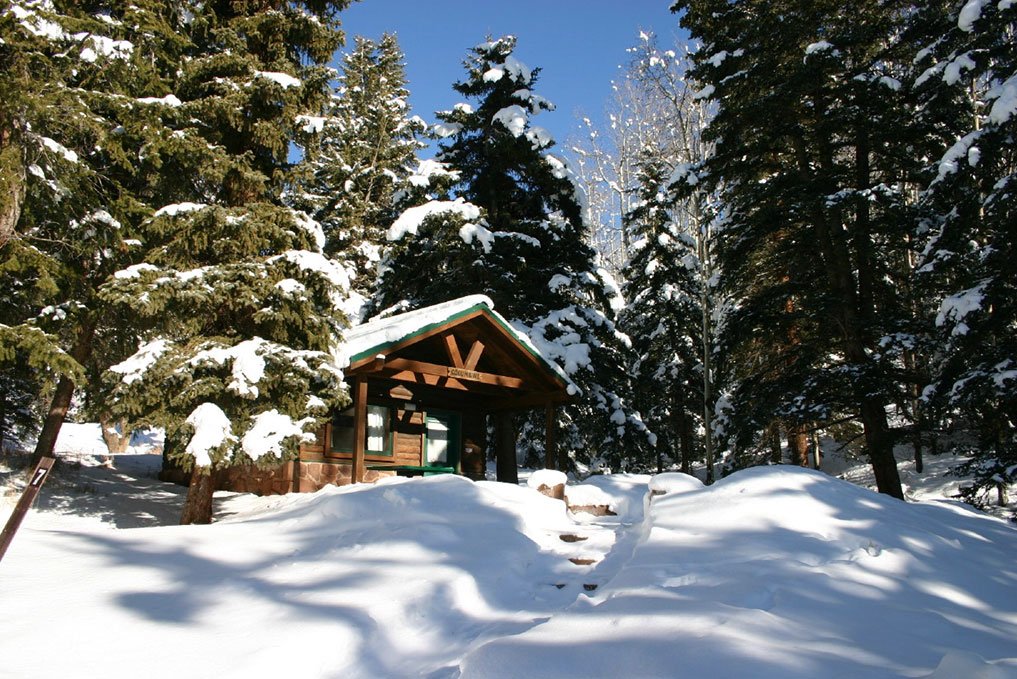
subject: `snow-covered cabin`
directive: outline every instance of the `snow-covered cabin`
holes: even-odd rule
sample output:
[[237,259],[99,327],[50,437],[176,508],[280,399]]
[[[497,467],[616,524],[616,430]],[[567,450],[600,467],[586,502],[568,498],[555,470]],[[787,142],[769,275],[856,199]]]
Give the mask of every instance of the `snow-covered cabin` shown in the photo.
[[[230,474],[225,487],[263,493],[316,490],[326,485],[377,480],[380,476],[397,473],[410,475],[450,471],[478,479],[484,478],[489,449],[497,455],[499,475],[515,476],[515,437],[510,418],[498,416],[537,408],[546,411],[548,466],[554,468],[555,411],[576,389],[563,370],[539,351],[528,339],[496,312],[487,296],[474,295],[365,323],[346,331],[339,358],[351,390],[352,403],[317,431],[315,442],[302,445],[298,460],[269,475],[248,468],[245,474]],[[488,420],[494,425],[496,441],[488,441]]]

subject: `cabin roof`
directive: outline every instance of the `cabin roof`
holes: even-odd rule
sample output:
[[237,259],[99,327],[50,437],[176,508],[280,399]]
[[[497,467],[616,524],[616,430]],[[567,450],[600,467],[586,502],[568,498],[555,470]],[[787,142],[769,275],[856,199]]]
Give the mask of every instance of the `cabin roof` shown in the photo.
[[389,353],[392,348],[410,343],[418,336],[423,336],[440,327],[455,325],[457,321],[478,315],[485,316],[512,338],[519,347],[534,358],[557,378],[571,394],[579,390],[561,367],[541,352],[526,335],[515,328],[502,316],[494,310],[492,301],[486,295],[471,295],[423,308],[369,321],[346,331],[340,350],[339,364],[343,367],[356,366],[376,356]]

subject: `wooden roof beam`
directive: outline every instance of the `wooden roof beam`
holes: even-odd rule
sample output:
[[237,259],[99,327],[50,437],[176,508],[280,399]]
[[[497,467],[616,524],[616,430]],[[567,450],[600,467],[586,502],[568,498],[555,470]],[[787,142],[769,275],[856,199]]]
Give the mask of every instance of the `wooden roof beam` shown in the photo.
[[417,373],[463,381],[470,381],[513,389],[522,389],[525,385],[524,380],[514,377],[445,366],[421,361],[399,358],[391,358],[386,363],[386,368]]
[[404,370],[394,373],[385,375],[386,378],[402,382],[417,384],[423,384],[434,387],[455,389],[461,391],[469,391],[468,387],[460,381],[437,375],[408,370]]
[[447,352],[452,366],[463,369],[464,365],[455,337],[451,332],[447,332],[442,337]]
[[463,366],[467,370],[475,370],[481,356],[484,350],[485,346],[480,340],[476,340],[471,347]]

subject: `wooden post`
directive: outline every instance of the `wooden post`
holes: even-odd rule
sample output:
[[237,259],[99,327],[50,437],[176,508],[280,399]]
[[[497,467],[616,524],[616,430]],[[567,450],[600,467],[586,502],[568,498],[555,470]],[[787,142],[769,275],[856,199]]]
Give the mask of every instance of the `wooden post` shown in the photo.
[[557,468],[556,424],[556,409],[554,403],[548,403],[546,407],[545,442],[545,468],[552,470]]
[[55,462],[55,458],[43,456],[35,468],[31,478],[13,512],[9,518],[0,536],[0,559],[1,561],[14,537],[32,503],[33,503]]
[[484,480],[486,476],[486,440],[487,420],[486,413],[478,410],[471,409],[464,411],[462,422],[463,452],[461,463],[462,474],[473,480]]
[[507,483],[518,484],[518,469],[516,457],[516,436],[514,426],[513,416],[511,412],[502,412],[497,415],[496,424],[496,468],[498,481]]
[[359,376],[355,382],[354,407],[354,445],[352,465],[352,483],[360,483],[364,482],[366,435],[367,403],[367,380]]

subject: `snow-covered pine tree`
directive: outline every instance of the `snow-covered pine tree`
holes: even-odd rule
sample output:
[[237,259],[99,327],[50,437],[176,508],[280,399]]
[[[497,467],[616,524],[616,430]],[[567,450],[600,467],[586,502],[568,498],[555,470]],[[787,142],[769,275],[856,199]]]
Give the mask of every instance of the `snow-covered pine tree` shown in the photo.
[[[683,469],[688,470],[693,450],[692,423],[702,422],[708,481],[713,479],[713,440],[716,385],[712,359],[715,347],[713,326],[722,313],[712,284],[716,266],[712,255],[713,195],[703,190],[696,173],[711,150],[702,135],[710,115],[709,107],[700,100],[686,75],[691,63],[686,46],[665,50],[658,47],[656,37],[641,30],[626,77],[629,119],[622,129],[643,130],[644,143],[639,157],[626,161],[639,169],[640,195],[632,197],[637,208],[625,216],[624,227],[632,246],[625,274],[625,296],[630,302],[622,317],[622,328],[634,341],[640,357],[634,372],[644,375],[638,382],[646,398],[638,403],[642,413],[652,409],[656,415],[650,427],[658,436],[658,461],[664,451],[679,451]],[[670,401],[652,395],[656,387],[646,374],[666,374],[684,379],[683,393],[674,395]],[[676,339],[677,353],[669,353],[664,328]],[[653,323],[656,312],[668,321]]]
[[[163,88],[163,75],[175,66],[173,12],[163,3],[141,1],[124,7],[121,3],[55,4],[45,1],[8,3],[0,13],[3,35],[0,41],[0,116],[2,127],[0,182],[5,188],[0,254],[0,284],[5,292],[0,307],[0,362],[4,362],[5,382],[14,390],[1,396],[6,411],[8,397],[23,404],[48,382],[56,382],[36,449],[37,456],[50,454],[76,387],[118,358],[112,344],[96,342],[97,337],[108,336],[116,320],[96,293],[102,282],[124,262],[133,247],[130,227],[144,207],[144,193],[152,177],[133,161],[161,130],[161,123],[139,102]],[[130,337],[129,326],[116,329],[121,336]]]
[[214,471],[236,463],[254,462],[274,464],[288,456],[330,406],[345,402],[346,395],[329,353],[344,321],[341,307],[348,284],[347,272],[322,254],[326,239],[317,223],[282,203],[291,168],[287,160],[291,142],[310,114],[318,112],[329,94],[327,62],[343,41],[337,14],[348,2],[331,2],[208,3],[190,6],[185,16],[186,56],[157,106],[169,131],[147,147],[143,162],[160,166],[159,182],[151,189],[157,209],[142,225],[144,260],[119,272],[105,290],[106,299],[142,318],[145,341],[133,356],[110,369],[115,415],[167,428],[166,455],[193,472],[182,522],[209,522]]
[[636,361],[633,368],[636,404],[656,438],[657,470],[663,471],[665,453],[674,451],[683,472],[691,473],[691,463],[700,458],[695,433],[701,425],[703,413],[702,306],[703,283],[697,243],[687,226],[674,212],[674,203],[669,187],[673,170],[652,153],[643,163],[638,176],[641,188],[634,208],[626,217],[626,227],[633,237],[632,254],[623,272],[623,293],[628,302],[620,317],[620,326],[632,340]]
[[[902,498],[886,407],[901,399],[902,379],[891,345],[905,337],[910,314],[894,291],[895,263],[903,258],[913,223],[914,158],[922,156],[926,139],[912,124],[913,110],[905,105],[900,79],[912,57],[901,54],[910,3],[862,2],[845,14],[842,3],[815,2],[806,10],[792,2],[743,2],[732,5],[721,0],[683,0],[671,9],[685,12],[681,22],[704,45],[696,57],[695,76],[719,109],[708,130],[718,149],[709,164],[709,180],[722,182],[725,222],[722,240],[723,285],[734,301],[737,315],[727,326],[733,346],[754,342],[793,349],[792,363],[778,357],[763,357],[773,374],[769,385],[778,402],[773,414],[808,422],[835,413],[860,421],[879,491]],[[776,261],[785,275],[771,276]]]
[[917,77],[915,84],[928,108],[948,108],[953,101],[965,103],[962,116],[947,118],[949,138],[936,159],[926,198],[933,210],[923,271],[945,294],[936,320],[941,344],[933,382],[924,397],[946,410],[956,430],[973,434],[969,443],[954,443],[973,458],[963,471],[974,472],[975,483],[965,491],[968,500],[980,504],[991,502],[1006,503],[1007,490],[1017,479],[1017,245],[1017,48],[1013,39],[1017,28],[1017,5],[973,0],[962,3],[929,3],[923,18],[938,28],[916,54]]
[[[416,239],[403,238],[396,247],[378,293],[381,309],[407,299],[416,304],[433,303],[471,293],[489,294],[496,307],[563,366],[582,390],[575,403],[563,409],[561,448],[581,462],[623,468],[645,460],[649,442],[644,424],[632,407],[626,367],[629,341],[615,328],[613,304],[619,301],[617,288],[587,243],[588,231],[575,184],[564,162],[549,152],[554,142],[546,130],[532,125],[529,118],[552,105],[533,91],[539,69],[531,70],[513,55],[517,39],[509,35],[474,47],[466,63],[468,77],[454,85],[455,90],[476,103],[458,103],[453,109],[437,114],[446,137],[440,144],[439,160],[458,175],[453,190],[459,202],[453,218],[445,220],[442,205],[426,204],[419,209],[435,212],[426,223],[420,222],[432,244],[442,243],[439,253],[455,253],[454,278],[438,279],[441,269],[428,267],[443,256],[421,249]],[[536,436],[526,438],[532,452],[539,454],[542,444]],[[399,228],[392,236],[408,234],[412,229]],[[412,268],[417,276],[399,274]]]
[[417,138],[427,129],[425,123],[417,117],[410,117],[403,54],[394,35],[385,33],[378,42],[357,36],[354,47],[344,58],[337,91],[330,99],[323,116],[305,118],[308,128],[316,130],[307,146],[308,158],[305,170],[309,175],[294,195],[294,205],[304,210],[321,224],[326,236],[325,252],[330,256],[340,257],[352,266],[354,290],[367,299],[373,291],[386,233],[397,215],[397,197],[405,188],[417,165],[415,153],[425,145]]

